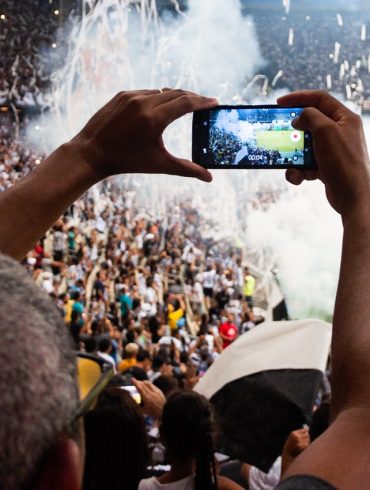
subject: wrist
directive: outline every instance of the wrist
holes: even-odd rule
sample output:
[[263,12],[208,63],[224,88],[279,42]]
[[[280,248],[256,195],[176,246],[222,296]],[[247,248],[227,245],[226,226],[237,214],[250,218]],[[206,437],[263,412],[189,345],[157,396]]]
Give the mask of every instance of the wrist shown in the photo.
[[73,156],[74,159],[78,161],[80,165],[85,168],[86,175],[96,183],[110,176],[109,171],[104,171],[104,166],[99,164],[102,159],[97,148],[87,139],[82,137],[79,134],[63,146],[68,153]]
[[346,212],[342,214],[342,223],[345,231],[350,229],[353,232],[357,230],[360,233],[370,234],[370,198],[363,201],[357,206],[352,208]]

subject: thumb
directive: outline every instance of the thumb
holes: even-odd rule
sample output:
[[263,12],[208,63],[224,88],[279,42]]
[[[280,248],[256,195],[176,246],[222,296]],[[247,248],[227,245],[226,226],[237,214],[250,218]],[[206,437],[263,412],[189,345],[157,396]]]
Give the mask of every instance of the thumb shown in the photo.
[[212,176],[210,172],[205,168],[191,161],[185,159],[181,159],[169,154],[168,159],[168,166],[167,173],[171,175],[175,175],[187,177],[193,177],[205,182],[212,182]]
[[292,121],[292,126],[296,129],[303,131],[309,131],[314,134],[318,131],[326,130],[331,126],[335,126],[335,124],[332,120],[317,109],[313,107],[306,107],[303,111],[299,116]]
[[316,170],[306,170],[300,169],[288,168],[285,175],[286,175],[286,180],[292,184],[295,185],[300,185],[304,180],[308,180],[309,181],[319,179],[319,172]]

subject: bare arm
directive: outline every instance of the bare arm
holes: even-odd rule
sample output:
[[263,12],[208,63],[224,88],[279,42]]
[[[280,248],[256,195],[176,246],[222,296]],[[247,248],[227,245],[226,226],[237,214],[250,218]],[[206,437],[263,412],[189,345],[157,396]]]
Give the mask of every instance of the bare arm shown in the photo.
[[370,179],[368,155],[361,120],[328,94],[319,92],[302,92],[282,98],[278,101],[285,106],[300,104],[312,107],[305,110],[295,125],[299,129],[309,129],[313,133],[315,154],[320,170],[305,175],[294,170],[287,171],[287,179],[298,185],[305,177],[309,180],[320,178],[325,185],[329,203],[341,214],[344,229],[341,267],[333,321],[332,360],[332,376],[333,392],[331,416],[332,423],[328,430],[300,455],[290,467],[284,477],[296,474],[312,474],[327,480],[339,488],[365,488],[370,478],[370,470],[366,457],[370,450],[370,295],[369,279],[370,259]]
[[26,177],[6,191],[0,194],[0,250],[16,259],[22,259],[35,243],[69,206],[92,185],[99,180],[94,174],[90,166],[77,156],[72,143],[60,147],[32,172]]
[[289,467],[296,458],[300,454],[309,446],[310,442],[310,438],[308,428],[303,428],[291,432],[288,437],[284,445],[281,458],[281,475],[283,476]]
[[0,195],[0,251],[21,260],[40,237],[73,202],[92,185],[113,174],[132,172],[143,173],[162,173],[194,177],[208,182],[212,178],[208,171],[192,162],[174,157],[163,147],[162,132],[172,121],[188,112],[211,107],[218,103],[214,100],[180,90],[166,90],[161,93],[156,90],[145,90],[133,92],[122,92],[115,96],[111,101],[92,117],[83,130],[68,143],[60,147],[29,175],[11,188]]
[[244,488],[230,479],[222,476],[218,476],[217,478],[218,490],[241,490]]

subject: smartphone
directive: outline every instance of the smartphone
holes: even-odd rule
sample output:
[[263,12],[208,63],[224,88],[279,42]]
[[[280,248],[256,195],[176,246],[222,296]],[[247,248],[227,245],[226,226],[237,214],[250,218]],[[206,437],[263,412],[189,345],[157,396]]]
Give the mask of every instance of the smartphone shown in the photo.
[[121,386],[121,389],[128,391],[137,404],[141,404],[141,396],[136,387],[132,385],[128,385],[130,386]]
[[284,108],[274,105],[248,106],[239,105],[235,106],[223,105],[209,110],[196,111],[193,116],[193,161],[209,169],[228,168],[252,168],[256,169],[275,168],[287,168],[294,167],[308,169],[316,169],[312,145],[312,133],[295,130],[290,123],[303,111],[304,107]]

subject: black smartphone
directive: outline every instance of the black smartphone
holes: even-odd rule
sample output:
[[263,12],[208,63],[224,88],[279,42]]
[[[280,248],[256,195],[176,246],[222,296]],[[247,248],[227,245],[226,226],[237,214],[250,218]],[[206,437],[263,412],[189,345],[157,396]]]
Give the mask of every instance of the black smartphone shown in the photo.
[[295,130],[290,123],[303,111],[304,107],[285,108],[274,105],[246,106],[241,105],[235,106],[224,105],[208,110],[196,111],[193,116],[193,148],[192,155],[193,161],[209,169],[228,168],[253,168],[257,169],[272,168],[288,168],[293,167],[311,169],[317,168],[314,158],[311,133]]

